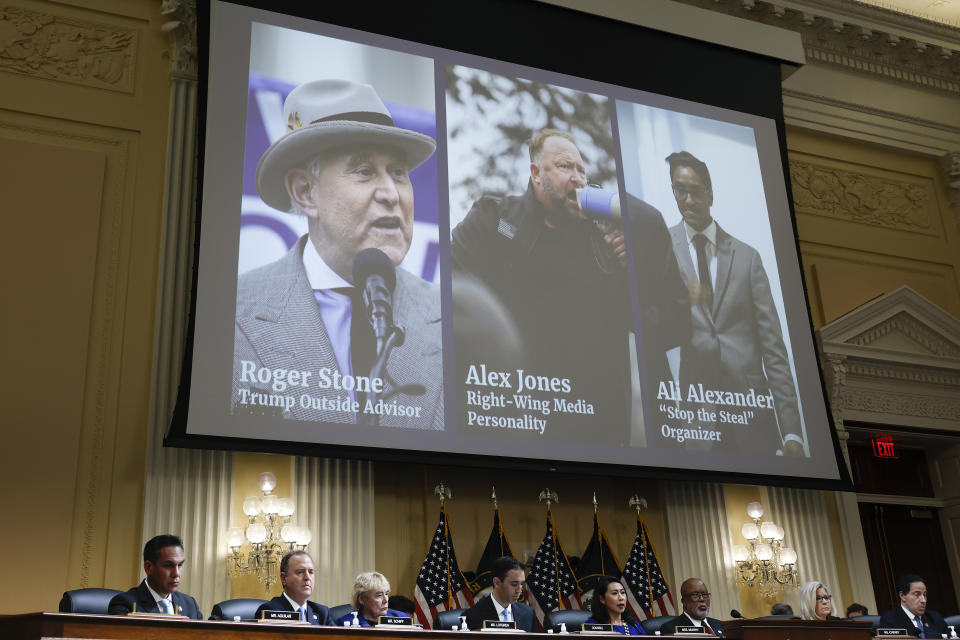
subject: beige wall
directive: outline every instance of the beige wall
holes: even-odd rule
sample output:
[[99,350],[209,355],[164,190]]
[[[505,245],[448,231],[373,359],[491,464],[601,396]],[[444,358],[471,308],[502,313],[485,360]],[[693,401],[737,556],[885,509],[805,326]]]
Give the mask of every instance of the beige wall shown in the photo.
[[0,190],[4,195],[4,222],[9,225],[0,269],[4,275],[3,354],[4,447],[0,451],[0,466],[8,479],[5,511],[11,515],[0,532],[0,544],[10,552],[0,584],[0,614],[42,609],[55,610],[63,589],[107,584],[126,587],[135,580],[139,561],[145,439],[149,403],[161,203],[168,103],[168,68],[157,0],[103,0],[53,3],[16,0],[0,8],[0,26],[4,27],[0,65]]
[[814,326],[818,328],[869,300],[906,284],[955,316],[960,317],[960,237],[958,215],[949,208],[944,170],[939,159],[789,129],[787,138],[791,176],[804,273]]

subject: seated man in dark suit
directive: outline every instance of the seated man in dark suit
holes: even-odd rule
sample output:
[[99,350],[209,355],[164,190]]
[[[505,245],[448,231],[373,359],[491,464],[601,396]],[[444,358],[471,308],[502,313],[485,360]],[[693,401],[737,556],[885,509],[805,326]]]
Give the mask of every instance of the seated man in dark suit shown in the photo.
[[943,618],[939,613],[927,609],[927,590],[924,580],[919,575],[907,574],[897,580],[897,588],[900,599],[900,606],[881,615],[880,619],[877,625],[878,629],[894,628],[907,630],[908,634],[923,638],[940,638],[943,634],[947,634],[948,630]]
[[138,586],[116,596],[109,602],[108,613],[116,615],[124,615],[133,611],[140,613],[160,613],[177,614],[200,620],[202,616],[194,597],[178,592],[184,561],[184,549],[182,540],[174,535],[158,535],[148,541],[144,547],[143,555],[146,578]]
[[482,629],[484,620],[514,621],[518,629],[529,632],[534,632],[534,610],[529,606],[518,602],[523,592],[525,581],[525,573],[522,565],[510,556],[503,556],[494,561],[493,566],[492,592],[478,600],[465,614],[467,624],[470,630]]
[[660,628],[661,635],[673,635],[678,626],[703,626],[706,634],[722,637],[724,634],[722,624],[719,620],[708,617],[710,609],[710,594],[702,580],[698,578],[689,578],[682,583],[680,591],[684,613],[665,623]]
[[283,589],[283,593],[257,608],[256,618],[260,619],[262,610],[278,610],[299,612],[301,620],[308,622],[313,625],[332,625],[328,607],[308,600],[313,591],[314,581],[314,567],[311,556],[304,550],[294,550],[284,555],[280,564],[280,579]]

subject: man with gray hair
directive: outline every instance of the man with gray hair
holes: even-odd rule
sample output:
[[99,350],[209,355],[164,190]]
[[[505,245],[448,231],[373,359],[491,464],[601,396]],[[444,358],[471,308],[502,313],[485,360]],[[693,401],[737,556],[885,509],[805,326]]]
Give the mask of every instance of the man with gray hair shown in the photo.
[[[232,412],[281,416],[288,419],[433,429],[443,429],[442,370],[439,288],[401,269],[395,269],[408,253],[414,228],[414,197],[409,172],[432,156],[436,142],[428,136],[397,126],[373,87],[344,80],[318,80],[295,87],[283,105],[287,132],[264,152],[257,167],[256,183],[260,197],[273,208],[306,216],[308,231],[283,258],[239,276],[235,331]],[[388,289],[395,274],[389,339],[372,328],[369,294],[364,293],[367,266],[381,274]],[[384,371],[382,354],[390,354]]]

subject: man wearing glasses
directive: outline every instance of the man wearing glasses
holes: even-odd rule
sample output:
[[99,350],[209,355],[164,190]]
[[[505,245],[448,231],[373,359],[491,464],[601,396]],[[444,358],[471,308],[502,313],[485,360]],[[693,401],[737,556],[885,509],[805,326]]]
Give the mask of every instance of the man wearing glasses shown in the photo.
[[692,339],[681,350],[680,383],[683,397],[687,400],[690,387],[750,395],[760,400],[748,425],[715,423],[726,428],[716,450],[805,456],[795,385],[767,275],[758,252],[752,247],[726,233],[710,215],[714,197],[709,171],[706,164],[688,152],[682,151],[667,157],[674,196],[683,221],[670,229],[674,250],[682,276],[691,292]]
[[702,627],[704,634],[723,637],[723,629],[722,624],[719,620],[708,617],[710,610],[710,593],[701,579],[697,578],[689,578],[682,583],[680,591],[681,595],[681,601],[684,613],[665,623],[660,628],[661,635],[674,635],[677,631],[677,627]]

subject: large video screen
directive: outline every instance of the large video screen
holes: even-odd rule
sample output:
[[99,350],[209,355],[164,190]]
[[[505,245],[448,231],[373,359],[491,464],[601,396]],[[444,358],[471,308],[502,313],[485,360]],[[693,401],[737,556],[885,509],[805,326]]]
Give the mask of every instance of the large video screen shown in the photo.
[[530,463],[591,470],[681,470],[841,481],[837,454],[812,339],[785,177],[777,118],[636,86],[548,69],[316,20],[215,0],[210,7],[203,174],[193,336],[170,443],[380,457],[387,455],[488,464]]

